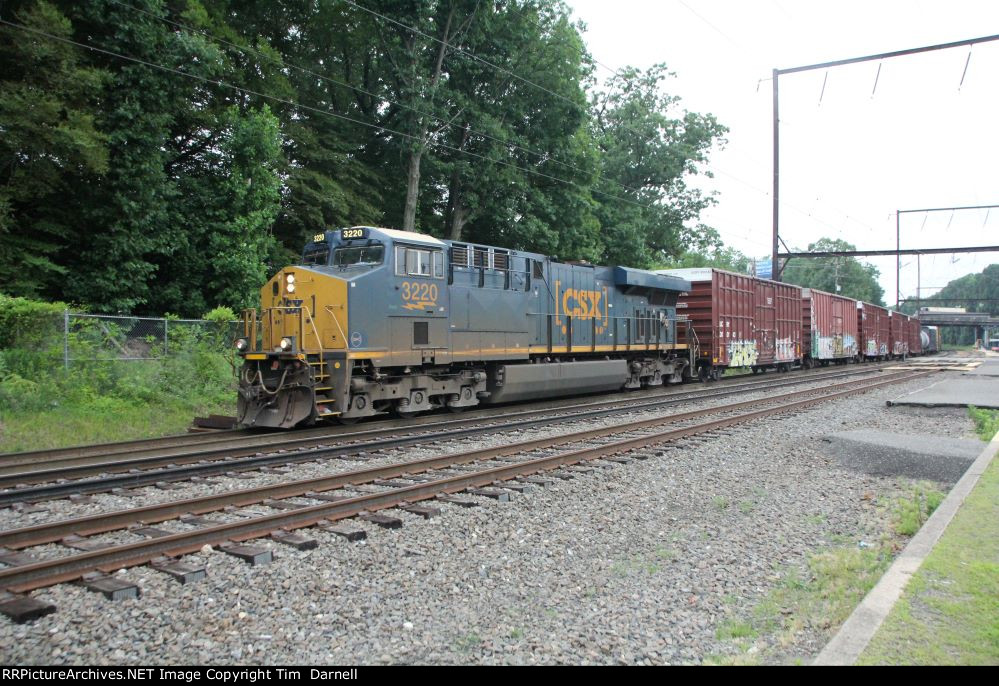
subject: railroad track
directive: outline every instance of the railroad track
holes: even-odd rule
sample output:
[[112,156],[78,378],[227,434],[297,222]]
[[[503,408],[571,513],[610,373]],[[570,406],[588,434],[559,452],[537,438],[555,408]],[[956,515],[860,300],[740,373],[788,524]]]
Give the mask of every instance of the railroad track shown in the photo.
[[[111,595],[128,583],[105,575],[114,570],[146,564],[183,579],[197,575],[198,569],[186,568],[177,558],[211,545],[249,560],[259,560],[265,550],[238,543],[267,536],[300,548],[316,546],[316,541],[293,531],[316,525],[344,536],[351,532],[336,522],[357,516],[385,525],[394,520],[376,512],[399,507],[429,517],[436,509],[415,504],[432,499],[453,500],[454,494],[466,491],[494,497],[551,481],[537,474],[572,475],[561,470],[592,471],[585,463],[606,466],[631,461],[627,454],[643,459],[648,448],[780,414],[799,411],[816,404],[923,377],[933,372],[899,372],[876,380],[864,379],[688,412],[454,454],[438,456],[328,476],[90,516],[0,532],[0,562],[11,566],[0,571],[0,588],[19,593],[81,578],[90,588]],[[43,601],[19,596],[0,604],[0,610],[19,618],[34,616],[54,609]],[[20,550],[56,542],[82,552],[50,559],[36,559]],[[145,539],[121,543],[85,538],[109,532]],[[187,515],[176,526],[194,526],[190,531],[172,531],[149,526]],[[274,512],[240,512],[237,508],[264,505]],[[220,521],[203,517],[206,512],[236,520]],[[292,502],[291,498],[308,499],[310,503]]]
[[[46,467],[53,468],[63,465],[123,461],[145,457],[164,456],[182,457],[200,449],[234,450],[243,449],[278,449],[292,445],[333,438],[349,439],[350,435],[374,428],[403,429],[436,424],[454,415],[435,413],[408,419],[381,419],[365,422],[358,426],[326,426],[293,431],[263,432],[255,430],[223,430],[205,434],[183,434],[152,439],[146,439],[14,453],[0,453],[0,476]],[[686,386],[616,394],[604,402],[631,402],[652,397],[682,396],[689,397],[719,391],[713,386],[692,391]],[[831,378],[872,373],[884,365],[862,365],[853,370],[807,371],[795,375],[795,380]],[[726,389],[766,387],[782,383],[773,381],[773,376],[761,377],[745,375],[723,379],[721,385]],[[578,399],[558,399],[541,402],[518,405],[514,411],[529,411],[537,409],[555,410],[562,406],[573,407],[585,402]],[[468,411],[462,415],[467,418],[496,416],[503,417],[505,409],[490,408]]]
[[[408,423],[386,427],[341,432],[335,436],[293,436],[265,446],[256,443],[241,447],[211,445],[205,449],[135,457],[117,457],[105,462],[98,456],[63,458],[41,465],[0,465],[0,497],[0,506],[155,485],[162,485],[198,477],[208,477],[330,458],[340,458],[355,454],[441,441],[509,430],[530,428],[567,420],[592,419],[629,412],[653,410],[687,402],[725,397],[760,390],[762,385],[757,382],[684,393],[662,393],[636,398],[544,406],[540,409],[520,409],[499,415],[487,413],[427,422],[414,426]],[[871,369],[822,375],[799,376],[765,384],[766,390],[870,374]],[[342,442],[329,446],[331,437]]]

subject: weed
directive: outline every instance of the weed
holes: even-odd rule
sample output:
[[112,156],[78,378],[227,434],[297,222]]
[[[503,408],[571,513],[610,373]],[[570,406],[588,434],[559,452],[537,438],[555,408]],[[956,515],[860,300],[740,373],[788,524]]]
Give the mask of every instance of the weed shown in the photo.
[[912,536],[918,531],[924,522],[928,519],[946,496],[928,484],[922,483],[913,487],[911,493],[896,500],[892,509],[893,513],[894,528],[898,534],[905,536]]
[[969,406],[968,411],[970,416],[974,422],[977,434],[984,440],[989,442],[999,431],[999,410],[995,410],[981,409],[974,406]]
[[749,622],[728,619],[721,623],[716,630],[716,638],[720,640],[738,639],[745,638],[755,638],[758,633]]
[[482,643],[482,639],[475,633],[471,633],[460,637],[455,642],[454,647],[459,652],[466,653],[471,651],[476,648]]
[[728,508],[730,504],[728,499],[723,496],[716,496],[711,500],[715,508],[720,510],[724,510]]

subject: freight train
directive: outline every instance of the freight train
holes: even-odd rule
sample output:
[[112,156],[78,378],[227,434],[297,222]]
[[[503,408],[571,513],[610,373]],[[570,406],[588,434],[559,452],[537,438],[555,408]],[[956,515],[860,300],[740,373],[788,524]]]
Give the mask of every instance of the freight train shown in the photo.
[[389,411],[403,417],[443,407],[456,411],[482,404],[644,387],[682,381],[692,365],[689,347],[678,334],[677,297],[691,287],[686,280],[635,269],[562,262],[540,254],[436,238],[412,232],[361,226],[320,233],[306,245],[301,263],[281,269],[261,290],[261,310],[244,310],[242,334],[234,344],[243,361],[239,379],[238,418],[239,426],[288,428],[330,417],[346,422]]
[[362,225],[319,233],[306,245],[300,263],[283,268],[261,288],[261,308],[244,310],[236,349],[240,358],[237,423],[242,427],[289,428],[327,419],[348,423],[385,412],[403,417],[442,408],[457,412],[469,407],[547,397],[598,393],[717,378],[728,368],[750,368],[754,373],[908,355],[919,342],[919,322],[878,307],[822,292],[715,269],[653,271],[565,262],[541,254],[436,238],[421,234]]

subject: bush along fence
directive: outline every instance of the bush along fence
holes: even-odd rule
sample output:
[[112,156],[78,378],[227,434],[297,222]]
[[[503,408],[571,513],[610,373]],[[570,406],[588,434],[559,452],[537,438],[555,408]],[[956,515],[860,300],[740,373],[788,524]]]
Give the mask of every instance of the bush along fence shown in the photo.
[[76,313],[68,311],[63,312],[60,330],[63,366],[68,369],[73,362],[102,360],[111,361],[128,361],[159,360],[171,355],[171,345],[174,352],[188,349],[192,343],[204,343],[221,350],[233,340],[237,332],[238,322],[224,321],[137,317]]
[[235,394],[234,351],[232,344],[239,328],[231,309],[218,307],[199,320],[165,317],[151,318],[74,312],[62,304],[43,303],[0,295],[0,411],[36,410],[90,403],[99,398],[149,402],[175,401],[219,402]]

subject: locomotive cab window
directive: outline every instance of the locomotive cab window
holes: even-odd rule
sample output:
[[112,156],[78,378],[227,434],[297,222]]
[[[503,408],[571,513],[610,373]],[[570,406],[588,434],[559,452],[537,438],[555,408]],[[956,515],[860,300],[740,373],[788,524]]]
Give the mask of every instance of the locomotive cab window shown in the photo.
[[328,246],[324,244],[306,250],[303,259],[303,265],[329,265],[330,252]]
[[384,257],[384,246],[380,244],[375,244],[371,245],[339,247],[335,250],[333,256],[333,266],[344,268],[355,266],[374,266],[382,264]]
[[439,278],[444,278],[444,257],[443,252],[439,250],[421,249],[404,246],[395,246],[395,274],[401,276],[417,276]]

